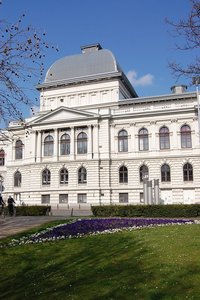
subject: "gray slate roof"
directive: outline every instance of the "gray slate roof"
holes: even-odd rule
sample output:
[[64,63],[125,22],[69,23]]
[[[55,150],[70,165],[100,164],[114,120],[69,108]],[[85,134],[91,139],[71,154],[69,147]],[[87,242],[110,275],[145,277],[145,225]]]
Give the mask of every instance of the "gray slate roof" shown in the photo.
[[110,51],[105,49],[101,49],[101,50],[89,52],[82,54],[70,56],[65,57],[58,60],[51,66],[47,72],[45,79],[45,83],[50,83],[58,81],[66,81],[77,78],[84,77],[88,77],[112,73],[121,72],[121,70],[115,59],[114,55]]

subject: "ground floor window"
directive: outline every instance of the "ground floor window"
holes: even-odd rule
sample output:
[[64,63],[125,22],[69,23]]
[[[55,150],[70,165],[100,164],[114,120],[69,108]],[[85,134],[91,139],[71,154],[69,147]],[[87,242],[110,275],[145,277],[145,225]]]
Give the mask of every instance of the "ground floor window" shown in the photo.
[[78,203],[87,203],[87,194],[85,193],[83,194],[78,194]]
[[119,203],[128,203],[128,193],[119,193]]
[[59,194],[59,202],[60,204],[64,203],[68,203],[68,194]]
[[42,204],[49,204],[50,202],[50,194],[45,194],[47,195],[42,195],[42,196],[41,200]]

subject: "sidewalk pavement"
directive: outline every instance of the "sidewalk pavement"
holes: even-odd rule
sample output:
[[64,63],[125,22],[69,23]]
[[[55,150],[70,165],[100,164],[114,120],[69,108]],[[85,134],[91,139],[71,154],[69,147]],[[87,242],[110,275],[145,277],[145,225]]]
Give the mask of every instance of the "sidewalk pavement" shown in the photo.
[[3,218],[5,217],[0,216],[0,239],[4,238],[8,236],[22,232],[31,228],[39,226],[43,224],[51,221],[67,219],[67,217],[65,216],[27,216],[7,217]]

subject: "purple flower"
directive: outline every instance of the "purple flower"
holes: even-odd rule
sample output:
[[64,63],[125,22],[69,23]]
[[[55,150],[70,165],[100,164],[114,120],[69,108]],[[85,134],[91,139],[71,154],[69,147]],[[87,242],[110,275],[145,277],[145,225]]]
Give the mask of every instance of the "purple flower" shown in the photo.
[[160,226],[164,225],[173,224],[180,224],[195,223],[191,220],[177,219],[159,219],[151,218],[153,219],[133,218],[100,218],[98,219],[82,219],[71,222],[63,225],[59,225],[48,230],[35,235],[30,238],[33,241],[40,239],[44,240],[45,239],[49,240],[54,239],[64,238],[71,237],[75,237],[98,232],[103,232],[109,230],[129,228],[133,227],[136,228],[146,227],[160,225]]

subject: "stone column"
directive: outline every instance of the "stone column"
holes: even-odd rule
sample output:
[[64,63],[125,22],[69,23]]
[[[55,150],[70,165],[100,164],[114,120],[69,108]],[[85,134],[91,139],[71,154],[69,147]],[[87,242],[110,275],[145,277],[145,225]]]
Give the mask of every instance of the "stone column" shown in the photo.
[[71,127],[71,136],[70,151],[70,159],[73,160],[75,159],[75,129],[74,127],[75,126]]
[[93,141],[92,132],[93,134],[92,130],[92,126],[90,124],[88,127],[88,155],[90,159],[92,158],[93,150]]
[[152,181],[147,181],[147,188],[148,200],[148,204],[151,204],[149,205],[153,204],[152,189]]
[[159,179],[155,180],[157,179],[154,179],[154,200],[155,204],[158,204],[156,205],[160,204],[159,191]]
[[55,129],[54,132],[54,157],[57,162],[58,159],[58,153],[59,155],[58,150],[58,129]]
[[42,158],[42,132],[40,131],[38,131],[37,138],[37,148],[36,152],[37,150],[36,161],[39,162],[40,162]]
[[94,140],[93,146],[94,158],[99,159],[99,125],[97,124],[96,123],[93,127],[93,142]]
[[148,202],[148,195],[147,184],[148,180],[145,178],[143,180],[143,190],[144,204],[146,205],[150,204]]

